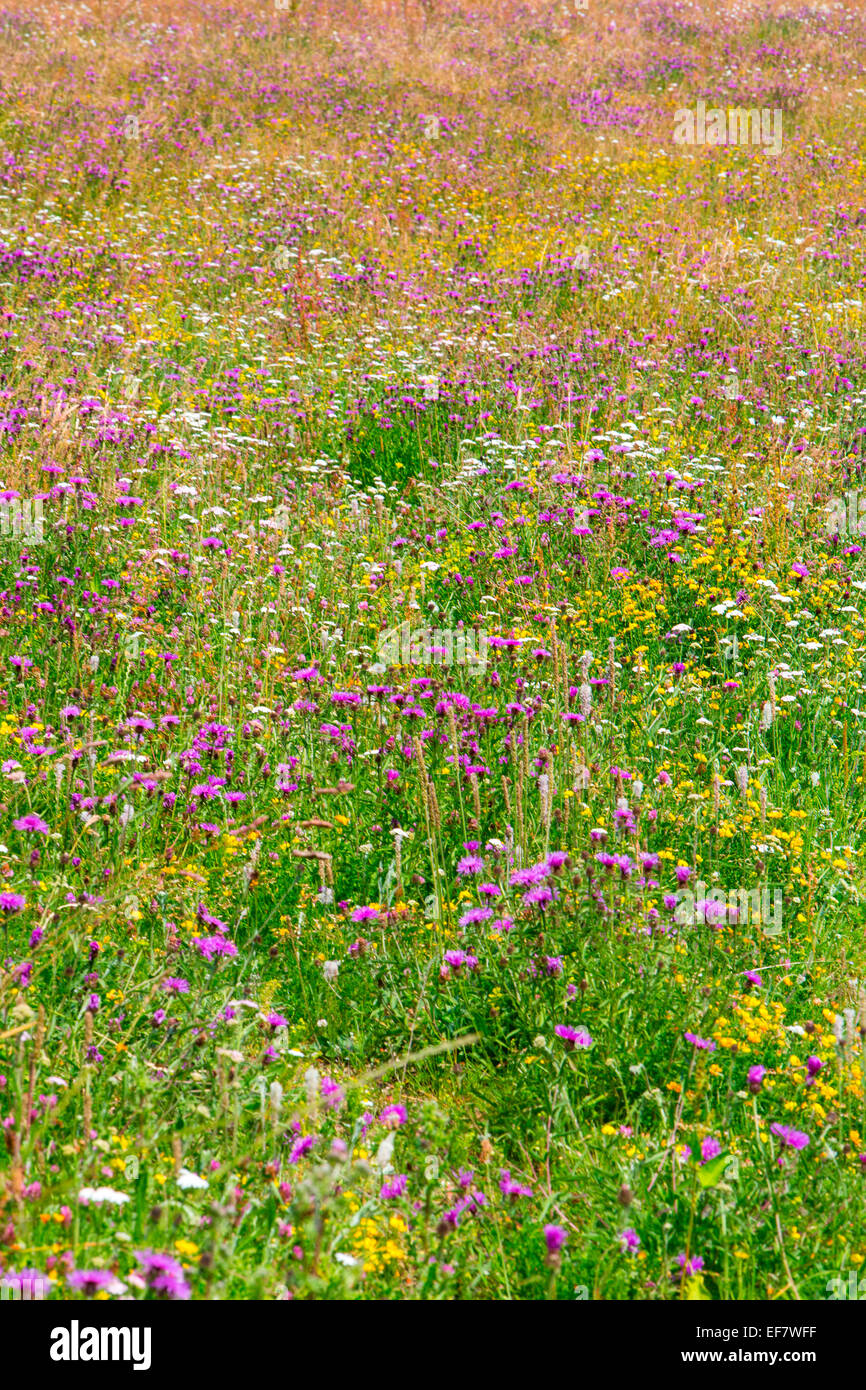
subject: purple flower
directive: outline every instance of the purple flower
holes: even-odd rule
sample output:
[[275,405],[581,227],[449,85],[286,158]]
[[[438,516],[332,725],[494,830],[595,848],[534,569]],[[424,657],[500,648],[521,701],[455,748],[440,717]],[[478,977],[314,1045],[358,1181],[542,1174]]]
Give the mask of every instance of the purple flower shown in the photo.
[[237,955],[237,948],[234,944],[220,936],[213,936],[202,938],[193,938],[193,944],[208,961],[212,961],[215,956],[223,956],[232,957]]
[[14,821],[13,822],[13,828],[19,831],[32,833],[49,834],[49,827],[46,822],[33,812],[28,814]]
[[504,1195],[515,1199],[519,1197],[532,1197],[533,1193],[533,1188],[521,1184],[511,1178],[510,1170],[502,1170],[500,1174],[500,1180],[499,1184],[500,1190]]
[[355,909],[351,914],[351,920],[356,923],[360,923],[378,918],[379,914],[378,910],[370,906],[363,906]]
[[548,1256],[554,1256],[559,1254],[566,1242],[567,1238],[567,1233],[563,1227],[557,1225],[549,1224],[544,1227],[544,1237]]
[[459,923],[461,927],[479,924],[493,917],[493,910],[488,907],[477,907],[468,910],[459,918]]
[[5,914],[11,914],[22,910],[26,905],[26,900],[24,896],[20,894],[8,892],[0,893],[0,910]]
[[676,1257],[676,1261],[682,1271],[683,1277],[687,1277],[692,1276],[700,1272],[704,1266],[704,1261],[702,1256],[696,1256],[690,1259],[683,1253]]
[[514,887],[532,887],[541,883],[549,876],[551,869],[547,863],[543,863],[517,870],[510,875],[509,884]]
[[141,1274],[149,1288],[161,1296],[173,1301],[188,1301],[191,1295],[182,1266],[173,1257],[162,1253],[145,1250],[136,1252],[136,1257],[142,1265]]
[[406,1123],[408,1117],[406,1107],[400,1104],[393,1104],[388,1106],[384,1109],[379,1117],[379,1122],[391,1129],[396,1128]]
[[702,1142],[701,1147],[701,1162],[705,1163],[718,1156],[722,1151],[720,1143],[715,1138],[707,1136]]
[[101,1291],[114,1292],[123,1292],[125,1287],[111,1270],[99,1269],[92,1270],[74,1270],[69,1273],[68,1278],[69,1286],[77,1292],[82,1292],[91,1298]]
[[641,1243],[640,1238],[633,1228],[627,1228],[620,1234],[619,1239],[622,1253],[629,1253],[638,1249]]
[[755,1095],[761,1088],[766,1071],[764,1066],[758,1064],[751,1067],[748,1072],[747,1078],[749,1089]]
[[343,1103],[345,1098],[343,1090],[340,1085],[329,1076],[323,1076],[320,1086],[321,1094],[325,1101],[327,1107],[333,1109],[339,1109]]
[[398,1198],[404,1196],[408,1182],[408,1177],[404,1174],[399,1174],[383,1185],[380,1192],[380,1197],[385,1200]]
[[545,885],[539,885],[528,890],[523,897],[523,902],[528,905],[538,905],[547,903],[553,901],[554,895],[550,888]]
[[190,986],[188,981],[179,977],[170,977],[163,981],[162,986],[163,990],[177,994],[189,992]]
[[562,1039],[567,1051],[577,1048],[590,1048],[593,1044],[593,1040],[587,1031],[582,1029],[576,1029],[568,1025],[560,1024],[554,1028],[555,1034]]
[[289,1163],[297,1163],[302,1157],[308,1153],[315,1143],[315,1136],[309,1135],[303,1137],[297,1141],[290,1152],[289,1159]]
[[810,1142],[809,1135],[777,1122],[770,1125],[770,1130],[779,1140],[783,1148],[788,1147],[798,1151],[804,1149]]
[[686,1032],[684,1035],[686,1040],[694,1046],[697,1050],[712,1051],[716,1050],[716,1042],[712,1040],[704,1039],[691,1032]]

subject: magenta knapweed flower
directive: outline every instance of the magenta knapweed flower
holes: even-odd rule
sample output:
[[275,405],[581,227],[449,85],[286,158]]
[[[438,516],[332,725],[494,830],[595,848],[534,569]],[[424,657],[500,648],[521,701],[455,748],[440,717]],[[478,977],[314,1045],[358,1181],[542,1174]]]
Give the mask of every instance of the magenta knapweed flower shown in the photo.
[[544,1237],[548,1256],[552,1256],[557,1254],[561,1251],[567,1240],[567,1232],[561,1226],[550,1224],[544,1227]]
[[47,823],[35,813],[28,813],[28,814],[14,821],[13,822],[13,828],[19,831],[29,833],[48,834],[50,829]]
[[554,851],[548,854],[546,861],[547,866],[554,872],[558,871],[569,864],[570,860],[569,853],[562,851]]
[[459,918],[459,925],[462,927],[479,924],[493,917],[493,910],[488,907],[477,907],[468,910]]
[[406,1107],[401,1104],[391,1104],[384,1109],[379,1117],[379,1122],[389,1128],[396,1128],[406,1123],[408,1117]]
[[641,1243],[640,1238],[633,1228],[626,1228],[619,1236],[620,1245],[622,1253],[631,1252],[637,1250]]
[[520,1197],[533,1197],[533,1189],[516,1181],[511,1178],[510,1170],[501,1170],[499,1183],[500,1191],[506,1196],[516,1199]]
[[750,1091],[755,1094],[760,1090],[766,1073],[766,1068],[758,1063],[750,1068],[747,1075],[747,1080]]
[[112,1292],[123,1292],[125,1287],[111,1270],[101,1269],[91,1270],[72,1270],[67,1277],[67,1282],[72,1289],[92,1297],[101,1291]]
[[273,1030],[283,1027],[289,1027],[289,1020],[278,1013],[272,1012],[264,1017],[265,1024]]
[[289,1163],[297,1163],[302,1157],[308,1153],[315,1143],[315,1136],[308,1135],[301,1138],[294,1145],[290,1153],[289,1158]]
[[468,954],[459,949],[444,952],[443,965],[440,971],[440,977],[444,979],[448,978],[450,974],[458,975],[464,966],[471,971],[479,969],[479,961],[474,955]]
[[712,1040],[702,1038],[691,1032],[686,1032],[684,1035],[686,1040],[694,1046],[697,1050],[712,1051],[716,1050],[716,1042]]
[[191,1293],[184,1271],[179,1262],[169,1255],[148,1250],[135,1252],[142,1267],[140,1273],[148,1288],[162,1297],[172,1301],[186,1301],[190,1299]]
[[194,937],[192,943],[208,961],[212,961],[215,957],[221,956],[232,957],[237,955],[237,948],[234,943],[220,936],[213,936],[202,938]]
[[360,923],[377,919],[379,916],[379,911],[371,906],[362,906],[353,910],[351,917],[352,922],[356,923]]
[[683,1277],[690,1277],[700,1272],[704,1266],[704,1261],[702,1256],[695,1256],[690,1259],[683,1253],[676,1257],[676,1262],[680,1267]]
[[26,900],[24,896],[20,894],[9,892],[0,893],[0,910],[5,914],[11,914],[22,910],[26,905]]
[[512,887],[533,887],[543,882],[551,872],[551,866],[547,863],[540,863],[517,871],[510,875],[509,882]]
[[320,1085],[320,1090],[326,1106],[331,1109],[339,1109],[343,1104],[345,1097],[342,1087],[329,1076],[323,1076]]
[[387,1200],[395,1199],[404,1196],[408,1183],[408,1177],[404,1174],[399,1174],[384,1184],[380,1191],[380,1198]]
[[796,1150],[802,1150],[809,1144],[810,1140],[808,1135],[791,1127],[775,1122],[770,1126],[770,1130],[779,1140],[783,1148],[790,1148]]
[[554,901],[554,894],[550,888],[542,884],[527,890],[523,896],[523,902],[529,906],[545,904]]
[[567,1052],[576,1048],[590,1048],[593,1044],[593,1040],[588,1032],[582,1029],[576,1029],[568,1025],[560,1024],[555,1026],[554,1033],[563,1040]]
[[718,1156],[722,1151],[721,1144],[714,1137],[708,1136],[701,1142],[701,1162],[705,1163]]

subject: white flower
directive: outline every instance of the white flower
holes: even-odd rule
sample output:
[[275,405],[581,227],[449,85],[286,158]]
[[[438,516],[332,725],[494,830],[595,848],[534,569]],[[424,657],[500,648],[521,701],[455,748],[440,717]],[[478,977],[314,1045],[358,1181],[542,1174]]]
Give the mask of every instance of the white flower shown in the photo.
[[178,1186],[184,1190],[191,1189],[207,1189],[209,1185],[207,1180],[190,1171],[182,1168],[176,1179]]
[[85,1205],[93,1204],[100,1205],[104,1203],[111,1205],[123,1205],[130,1200],[128,1195],[108,1187],[93,1188],[85,1187],[78,1193],[78,1201]]
[[390,1165],[393,1154],[395,1139],[395,1134],[392,1130],[380,1143],[377,1149],[373,1162],[374,1166],[380,1170],[384,1170]]
[[270,1084],[269,1092],[270,1108],[275,1121],[279,1119],[283,1096],[283,1088],[280,1082],[276,1080]]
[[326,982],[331,983],[337,979],[339,972],[339,960],[326,960],[323,966],[323,973]]

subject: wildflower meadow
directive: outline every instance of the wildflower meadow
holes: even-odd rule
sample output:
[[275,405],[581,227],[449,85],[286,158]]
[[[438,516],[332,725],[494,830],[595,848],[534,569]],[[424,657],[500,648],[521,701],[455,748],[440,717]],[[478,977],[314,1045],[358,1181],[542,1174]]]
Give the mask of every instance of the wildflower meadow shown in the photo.
[[0,1291],[6,1301],[74,1302],[75,1335],[99,1306],[197,1302],[326,1300],[767,1303],[866,1298],[866,860],[866,352],[866,10],[852,1],[538,0],[0,0]]

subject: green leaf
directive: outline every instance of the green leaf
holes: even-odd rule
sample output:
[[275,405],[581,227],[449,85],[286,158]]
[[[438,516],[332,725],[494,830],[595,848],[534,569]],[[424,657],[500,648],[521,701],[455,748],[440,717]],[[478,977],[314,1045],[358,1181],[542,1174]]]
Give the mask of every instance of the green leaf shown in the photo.
[[711,1301],[711,1296],[707,1291],[702,1276],[699,1274],[685,1279],[683,1287],[683,1294],[682,1296],[685,1301]]
[[710,1161],[697,1167],[697,1174],[699,1182],[702,1188],[708,1188],[715,1187],[724,1175],[730,1156],[729,1152],[725,1151]]

